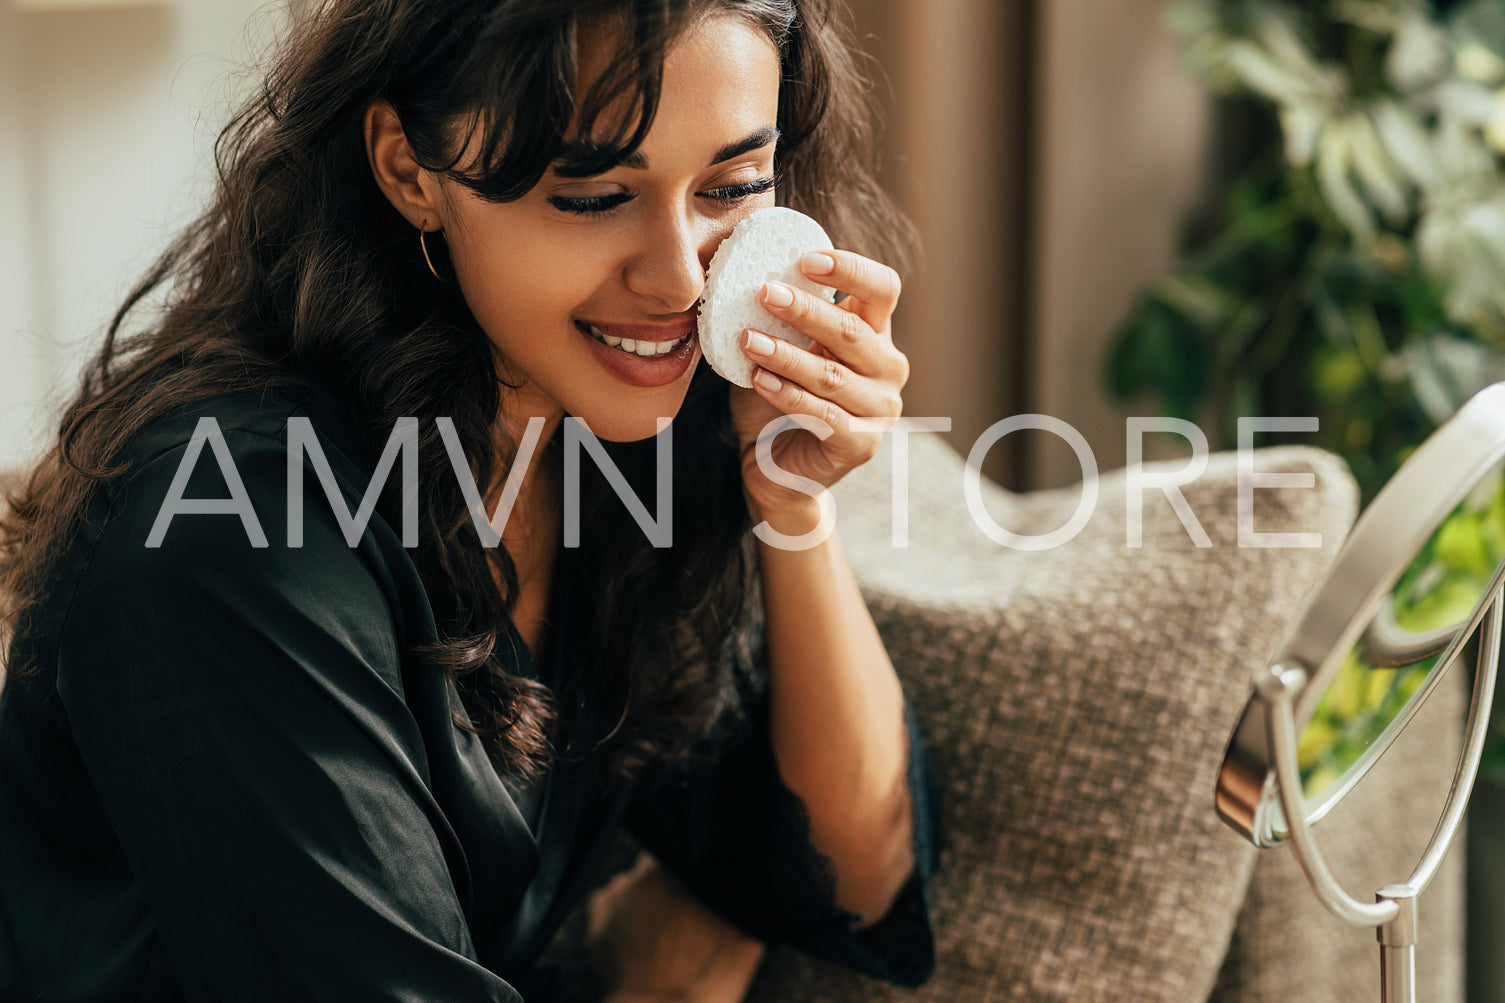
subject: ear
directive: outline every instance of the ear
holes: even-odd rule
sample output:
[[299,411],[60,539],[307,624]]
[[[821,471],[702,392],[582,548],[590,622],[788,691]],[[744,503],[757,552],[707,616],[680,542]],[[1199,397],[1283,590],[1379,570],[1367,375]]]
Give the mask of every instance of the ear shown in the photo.
[[379,98],[368,106],[363,117],[363,135],[369,162],[378,186],[402,216],[414,226],[431,232],[445,227],[446,218],[442,210],[438,181],[432,174],[419,166],[413,156],[397,113],[388,101]]

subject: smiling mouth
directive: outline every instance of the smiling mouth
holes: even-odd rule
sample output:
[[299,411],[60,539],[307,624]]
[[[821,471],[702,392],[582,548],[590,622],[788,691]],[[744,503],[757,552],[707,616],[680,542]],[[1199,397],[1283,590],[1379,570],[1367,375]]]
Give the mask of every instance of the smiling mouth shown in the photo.
[[692,335],[694,330],[672,341],[652,341],[644,339],[634,339],[618,337],[604,333],[592,325],[576,320],[575,325],[584,333],[610,347],[631,355],[646,359],[669,355],[681,348]]

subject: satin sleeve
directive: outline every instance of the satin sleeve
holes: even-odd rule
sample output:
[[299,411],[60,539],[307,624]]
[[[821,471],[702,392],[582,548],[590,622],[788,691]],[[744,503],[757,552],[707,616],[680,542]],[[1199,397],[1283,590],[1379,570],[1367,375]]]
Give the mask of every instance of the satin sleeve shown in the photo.
[[[940,830],[937,788],[915,717],[906,700],[904,715],[908,748],[907,780],[913,804],[913,871],[886,915],[874,925],[854,931],[857,916],[836,904],[833,865],[811,844],[807,811],[801,799],[782,782],[769,736],[768,706],[765,687],[752,700],[739,737],[716,755],[677,770],[635,797],[626,815],[626,827],[661,864],[679,877],[699,900],[750,935],[770,944],[785,944],[826,961],[904,986],[920,986],[934,970],[935,954],[928,891],[938,860]],[[728,650],[751,678],[766,680],[766,645],[760,616],[755,616],[751,630]]]
[[[248,1001],[314,999],[520,1001],[508,983],[479,964],[461,896],[467,866],[431,788],[422,737],[406,704],[399,632],[372,530],[350,547],[317,486],[305,493],[303,545],[287,544],[287,456],[283,441],[229,428],[224,437],[267,545],[254,547],[246,523],[236,514],[178,514],[157,548],[144,545],[185,451],[179,446],[145,462],[112,487],[68,611],[59,651],[58,690],[81,756],[151,915],[161,949],[186,998]],[[231,488],[206,447],[200,455],[185,496],[225,499]]]

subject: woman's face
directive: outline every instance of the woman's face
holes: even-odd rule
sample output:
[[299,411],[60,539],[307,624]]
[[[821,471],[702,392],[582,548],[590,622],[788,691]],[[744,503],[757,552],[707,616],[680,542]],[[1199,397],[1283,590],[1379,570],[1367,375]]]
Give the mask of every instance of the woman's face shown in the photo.
[[[605,173],[585,178],[561,177],[551,169],[522,199],[491,204],[452,184],[445,233],[456,279],[471,310],[500,352],[504,379],[523,386],[506,417],[516,433],[532,415],[580,417],[603,440],[632,441],[655,435],[657,418],[677,415],[700,355],[694,313],[710,258],[740,218],[774,203],[772,179],[780,65],[776,49],[765,35],[738,18],[722,15],[701,20],[670,47],[664,64],[661,100],[650,131],[634,157]],[[611,34],[582,32],[580,94],[610,58]]]

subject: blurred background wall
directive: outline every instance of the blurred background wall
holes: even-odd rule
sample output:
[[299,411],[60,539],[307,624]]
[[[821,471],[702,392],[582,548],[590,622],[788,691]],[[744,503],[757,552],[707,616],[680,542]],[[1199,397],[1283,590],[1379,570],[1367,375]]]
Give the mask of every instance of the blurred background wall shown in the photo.
[[0,0],[0,468],[16,465],[35,453],[52,420],[46,401],[73,387],[80,362],[97,343],[113,310],[171,235],[206,195],[212,139],[236,96],[252,79],[232,73],[282,21],[281,6],[254,0]]
[[[852,0],[858,24],[887,79],[879,88],[890,108],[885,147],[885,177],[921,230],[926,268],[909,277],[895,334],[915,365],[905,401],[908,415],[952,415],[952,442],[965,453],[989,424],[1014,413],[1044,413],[1063,419],[1087,436],[1102,470],[1123,466],[1125,412],[1110,404],[1101,390],[1101,360],[1107,340],[1139,288],[1174,259],[1183,222],[1202,196],[1210,101],[1202,87],[1178,69],[1177,41],[1163,23],[1164,0]],[[1012,488],[1059,486],[1081,479],[1077,458],[1064,443],[1042,432],[1008,437],[996,447],[984,469]]]
[[[908,276],[895,334],[914,362],[906,413],[953,417],[952,441],[965,452],[989,424],[1017,412],[1042,412],[1064,419],[1086,434],[1104,471],[1124,463],[1123,416],[1100,390],[1102,346],[1136,290],[1172,259],[1183,220],[1201,194],[1208,103],[1199,86],[1177,70],[1176,42],[1162,24],[1162,0],[850,0],[859,31],[882,69],[879,93],[887,107],[884,175],[922,231],[925,265]],[[246,0],[0,0],[0,318],[0,468],[34,453],[51,420],[42,403],[72,388],[77,368],[129,286],[206,193],[212,137],[252,75],[235,69],[254,57],[282,23],[282,4]],[[1081,477],[1074,453],[1052,436],[1031,432],[1007,438],[990,453],[987,471],[1015,488],[1067,484]]]

